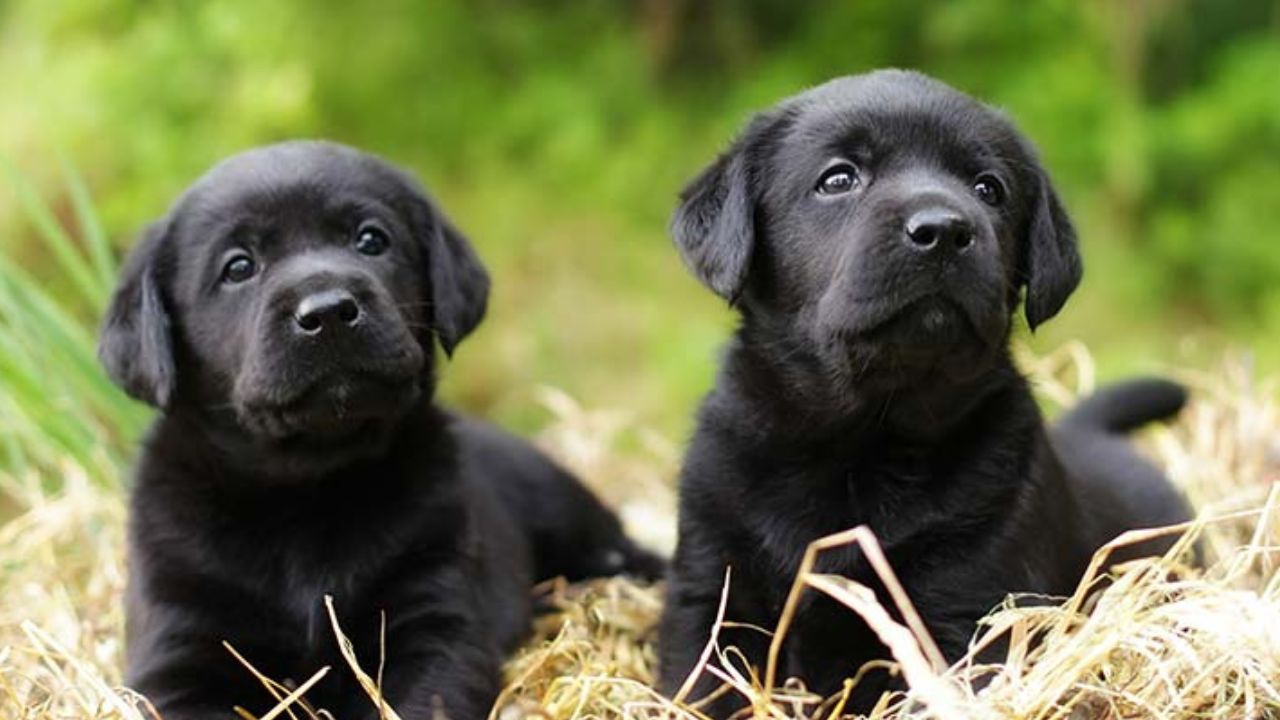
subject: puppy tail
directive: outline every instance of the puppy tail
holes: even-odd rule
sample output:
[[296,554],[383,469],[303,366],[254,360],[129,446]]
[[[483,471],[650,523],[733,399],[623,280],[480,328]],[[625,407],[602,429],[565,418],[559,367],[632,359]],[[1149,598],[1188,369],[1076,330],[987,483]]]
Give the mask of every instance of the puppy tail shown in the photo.
[[1102,388],[1085,398],[1060,418],[1058,425],[1063,429],[1110,434],[1125,434],[1152,422],[1171,419],[1183,408],[1188,399],[1188,392],[1185,386],[1169,380],[1158,378],[1143,378],[1122,382]]

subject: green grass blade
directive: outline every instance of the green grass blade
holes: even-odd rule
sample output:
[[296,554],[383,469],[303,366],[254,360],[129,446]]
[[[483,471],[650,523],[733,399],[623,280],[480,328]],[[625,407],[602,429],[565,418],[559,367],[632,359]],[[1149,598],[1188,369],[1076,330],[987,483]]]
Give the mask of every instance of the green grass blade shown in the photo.
[[95,337],[82,323],[43,292],[35,280],[4,258],[0,257],[0,319],[15,331],[30,356],[38,358],[40,367],[49,377],[57,377],[58,388],[49,391],[69,393],[89,407],[94,414],[110,418],[126,439],[132,439],[145,425],[148,413],[127,397],[107,379],[97,360]]
[[0,402],[0,430],[0,439],[3,443],[4,451],[4,464],[3,468],[8,474],[20,477],[25,476],[31,471],[31,465],[23,444],[19,440],[16,430],[16,419],[13,415],[13,398],[2,398]]
[[68,283],[53,289],[0,251],[0,420],[0,477],[40,477],[56,485],[67,460],[83,468],[96,483],[116,483],[120,477],[119,469],[151,416],[150,410],[130,399],[110,382],[97,361],[95,332],[86,314],[96,315],[108,300],[117,265],[85,182],[69,161],[61,164],[75,218],[74,230],[64,225],[28,179],[0,157],[0,167],[16,188],[24,216]]
[[63,157],[60,161],[75,214],[80,235],[99,286],[104,291],[94,308],[104,307],[110,290],[114,285],[117,268],[105,230],[93,204],[87,187],[81,174],[67,158]]
[[90,307],[99,307],[111,284],[103,285],[91,268],[89,262],[60,222],[52,209],[29,180],[24,176],[6,159],[0,158],[0,168],[8,177],[16,192],[25,215],[51,253],[59,268],[67,277],[82,300]]

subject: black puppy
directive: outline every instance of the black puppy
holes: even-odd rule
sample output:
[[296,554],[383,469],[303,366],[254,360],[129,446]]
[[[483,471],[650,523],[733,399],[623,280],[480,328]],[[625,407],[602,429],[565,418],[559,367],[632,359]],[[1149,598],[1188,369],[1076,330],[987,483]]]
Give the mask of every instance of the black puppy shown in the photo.
[[[531,582],[558,575],[575,578],[619,572],[653,575],[659,563],[626,540],[615,517],[575,480],[525,443],[491,427],[454,417],[433,404],[435,341],[448,353],[481,322],[490,281],[469,244],[409,176],[374,158],[340,145],[293,141],[240,154],[213,168],[179,199],[167,217],[153,224],[129,258],[103,327],[99,353],[111,378],[132,395],[163,410],[145,442],[131,501],[126,682],[149,697],[167,720],[229,716],[234,704],[261,710],[274,702],[222,646],[224,639],[272,679],[303,682],[324,665],[344,668],[322,598],[329,593],[365,667],[375,668],[385,653],[384,696],[404,718],[428,718],[436,709],[457,720],[485,717],[496,694],[502,657],[528,630]],[[378,716],[350,673],[332,672],[306,697],[342,718]]]
[[[679,538],[660,635],[662,685],[669,693],[681,685],[705,643],[719,604],[726,566],[733,566],[726,620],[773,628],[808,542],[865,523],[876,533],[928,627],[950,660],[963,654],[978,620],[1012,591],[1065,594],[1073,590],[1093,550],[1125,529],[1182,521],[1188,511],[1170,485],[1112,435],[1177,411],[1185,399],[1181,387],[1160,381],[1124,385],[1090,402],[1064,430],[1069,452],[1058,456],[1029,390],[1005,348],[1022,290],[1032,329],[1058,312],[1082,276],[1073,228],[1032,148],[1001,114],[938,82],[911,72],[885,71],[835,80],[794,97],[755,117],[732,146],[685,189],[671,229],[685,261],[705,284],[739,308],[742,323],[725,353],[717,385],[702,405],[681,480]],[[809,594],[783,648],[779,679],[795,675],[823,694],[834,692],[866,662],[889,656],[868,627],[842,605]],[[873,586],[892,607],[860,552],[852,548],[827,554],[819,567]],[[756,631],[732,627],[720,637],[762,668],[768,639]],[[853,706],[865,710],[887,685],[882,674],[859,684]],[[723,717],[741,702],[730,697],[712,707]],[[715,684],[708,675],[694,698]]]

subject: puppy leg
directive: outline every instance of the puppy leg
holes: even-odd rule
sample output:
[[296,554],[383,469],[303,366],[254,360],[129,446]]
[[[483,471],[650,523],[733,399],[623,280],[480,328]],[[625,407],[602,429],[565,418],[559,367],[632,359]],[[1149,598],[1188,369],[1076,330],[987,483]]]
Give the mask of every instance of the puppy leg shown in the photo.
[[[695,669],[710,638],[721,603],[726,574],[712,540],[694,531],[682,534],[672,567],[660,629],[658,652],[660,689],[669,696],[675,696]],[[737,575],[732,577],[725,612],[725,621],[768,628],[773,623],[753,590],[753,584],[742,569],[736,569]],[[746,627],[721,627],[716,643],[722,648],[737,648],[758,673],[763,673],[769,640],[762,632]],[[711,718],[725,718],[746,705],[745,700],[733,690],[728,692],[700,709]],[[704,670],[684,700],[691,703],[703,700],[721,687],[722,681]]]
[[[145,665],[131,668],[127,685],[142,694],[160,713],[164,720],[201,720],[230,717],[234,706],[246,707],[257,714],[265,713],[274,703],[258,681],[244,668],[210,634],[188,640],[170,640],[163,648],[155,647],[155,652]],[[279,667],[270,648],[236,643],[237,650],[263,668]]]
[[[500,690],[500,655],[475,636],[477,628],[473,627],[443,636],[434,622],[426,622],[418,634],[401,627],[396,632],[404,639],[393,642],[388,631],[387,677],[383,695],[390,706],[405,720],[430,720],[441,717],[457,720],[482,720],[488,716],[491,707]],[[381,716],[376,707],[346,716],[378,720]],[[370,703],[363,701],[361,706],[369,707]]]
[[[427,720],[442,716],[453,720],[480,720],[486,717],[500,689],[501,653],[495,635],[492,606],[503,601],[481,595],[489,590],[481,585],[467,566],[452,563],[432,569],[430,573],[405,583],[404,589],[388,600],[383,696],[404,720]],[[362,717],[375,720],[381,715],[365,698],[359,698],[357,706],[339,717]]]

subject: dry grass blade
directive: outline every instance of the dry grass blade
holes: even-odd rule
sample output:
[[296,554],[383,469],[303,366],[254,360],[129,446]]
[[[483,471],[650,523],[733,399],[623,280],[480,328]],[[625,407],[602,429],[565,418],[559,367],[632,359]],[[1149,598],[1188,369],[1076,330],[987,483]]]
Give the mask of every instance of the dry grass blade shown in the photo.
[[336,615],[332,596],[326,595],[324,599],[329,618],[342,655],[353,673],[379,713],[379,717],[385,720],[402,720],[385,700],[382,695],[379,683],[364,671],[355,656],[354,647],[350,639],[343,633]]
[[637,584],[622,577],[573,585],[556,582],[543,587],[544,603],[555,611],[536,619],[535,637],[507,666],[508,685],[490,717],[503,718],[526,716],[553,718],[636,717],[697,718],[696,711],[679,706],[652,690],[655,662],[652,629],[660,610],[660,588]]
[[29,621],[23,621],[22,632],[31,640],[31,645],[49,672],[68,688],[72,689],[75,700],[84,714],[92,715],[104,704],[124,717],[131,717],[137,711],[129,702],[115,692],[103,679],[97,668],[77,657],[65,648],[51,635]]
[[[817,539],[809,545],[804,555],[769,648],[765,676],[765,691],[760,701],[767,703],[777,679],[778,658],[786,635],[794,619],[805,588],[812,587],[826,593],[859,614],[869,625],[898,661],[908,682],[914,687],[928,687],[932,705],[945,712],[958,707],[958,698],[936,680],[946,664],[941,653],[887,561],[873,533],[865,526]],[[817,574],[813,570],[821,552],[848,545],[857,545],[893,599],[909,627],[904,627],[895,621],[876,600],[873,591],[847,578]]]
[[[296,689],[292,690],[268,677],[261,672],[229,643],[224,641],[222,644],[227,651],[258,680],[278,703],[259,719],[242,708],[235,708],[236,712],[247,720],[271,720],[286,712],[292,720],[298,720],[292,710],[293,706],[300,703],[306,691],[326,676],[331,668],[326,665]],[[304,705],[303,709],[312,720],[316,719],[316,714]]]
[[90,481],[87,471],[71,463],[62,463],[59,492],[49,492],[37,477],[0,476],[0,569],[0,717],[27,720],[61,720],[65,718],[85,718],[93,720],[141,720],[144,716],[134,695],[119,688],[122,628],[120,599],[125,581],[122,557],[124,508],[120,497]]
[[731,585],[732,569],[730,566],[726,571],[721,596],[714,621],[707,642],[694,667],[673,698],[673,702],[680,703],[687,699],[694,687],[700,675],[710,660],[716,648],[716,641],[724,622],[725,611],[727,607],[729,591]]
[[287,712],[293,717],[290,708],[301,700],[307,691],[327,675],[330,668],[326,666],[319,671],[293,691],[281,699],[277,705],[257,720],[273,720],[282,713]]
[[923,643],[913,630],[896,622],[878,601],[870,588],[840,576],[814,574],[806,578],[807,585],[826,594],[857,613],[872,629],[883,644],[890,650],[907,682],[924,698],[931,709],[942,717],[957,718],[965,716],[961,710],[963,698],[937,671],[921,650]]

